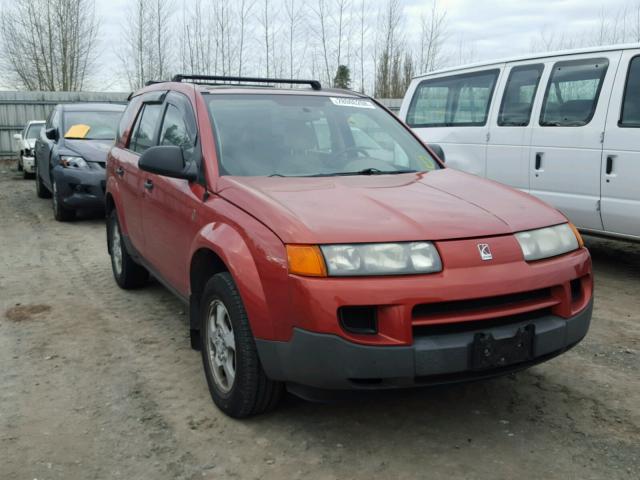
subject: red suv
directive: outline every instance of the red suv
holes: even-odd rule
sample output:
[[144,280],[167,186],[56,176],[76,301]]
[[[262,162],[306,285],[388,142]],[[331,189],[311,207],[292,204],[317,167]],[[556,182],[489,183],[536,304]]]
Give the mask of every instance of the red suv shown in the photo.
[[525,193],[446,167],[403,123],[373,99],[353,92],[323,88],[315,81],[178,76],[171,82],[151,84],[131,96],[107,165],[108,244],[115,279],[122,288],[141,287],[150,273],[188,304],[192,345],[202,351],[205,373],[214,402],[228,415],[240,418],[274,408],[285,386],[298,395],[313,396],[328,390],[379,389],[445,383],[487,377],[522,369],[561,354],[586,335],[592,314],[592,278],[590,257],[576,229],[557,211]]

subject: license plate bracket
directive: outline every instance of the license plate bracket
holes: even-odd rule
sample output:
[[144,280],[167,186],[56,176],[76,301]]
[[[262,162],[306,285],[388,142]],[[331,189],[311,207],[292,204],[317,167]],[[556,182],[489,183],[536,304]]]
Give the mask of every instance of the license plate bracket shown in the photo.
[[502,339],[495,339],[491,333],[476,333],[472,344],[471,367],[474,370],[484,370],[492,368],[498,368],[527,361],[533,358],[533,343],[535,335],[535,326],[531,324],[518,329],[516,333],[513,337]]

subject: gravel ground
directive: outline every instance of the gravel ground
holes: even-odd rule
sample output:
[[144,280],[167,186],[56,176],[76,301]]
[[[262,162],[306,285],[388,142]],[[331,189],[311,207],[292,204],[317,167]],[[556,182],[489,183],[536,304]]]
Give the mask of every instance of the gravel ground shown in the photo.
[[114,283],[106,250],[103,218],[88,217],[65,225],[54,221],[49,200],[36,199],[34,181],[25,180],[8,164],[0,164],[0,479],[212,479],[241,478],[289,479],[452,478],[639,479],[640,471],[640,245],[587,238],[595,263],[597,300],[590,335],[572,351],[550,362],[512,376],[473,384],[400,392],[326,406],[288,398],[275,413],[238,422],[222,415],[210,401],[198,352],[190,350],[185,312],[180,302],[155,282],[141,291],[123,292]]

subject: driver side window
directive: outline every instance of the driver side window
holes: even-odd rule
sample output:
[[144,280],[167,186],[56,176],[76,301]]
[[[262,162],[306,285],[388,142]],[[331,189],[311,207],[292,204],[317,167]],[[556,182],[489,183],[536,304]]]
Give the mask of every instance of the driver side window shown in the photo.
[[367,115],[356,113],[348,117],[348,123],[355,147],[365,152],[367,156],[388,162],[398,167],[409,167],[409,158],[400,145],[398,145],[391,135],[378,125],[377,122]]

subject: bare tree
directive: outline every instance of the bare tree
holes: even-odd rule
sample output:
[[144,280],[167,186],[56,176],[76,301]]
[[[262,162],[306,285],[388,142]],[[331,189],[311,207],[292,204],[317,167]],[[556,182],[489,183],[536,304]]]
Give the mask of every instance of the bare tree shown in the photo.
[[441,11],[438,7],[437,0],[432,0],[431,8],[428,14],[421,14],[420,21],[421,26],[420,49],[420,62],[419,69],[425,73],[432,71],[440,67],[443,61],[442,52],[446,34],[446,11]]
[[365,47],[365,35],[367,34],[368,28],[365,21],[366,15],[365,4],[365,0],[361,0],[360,16],[359,43],[360,51],[359,55],[360,65],[360,73],[361,85],[360,89],[361,93],[365,93],[365,72],[364,74],[365,66],[365,57],[364,53]]
[[316,30],[320,41],[323,58],[324,68],[324,75],[326,82],[331,83],[332,79],[332,71],[329,60],[330,54],[329,37],[330,39],[329,24],[329,12],[326,0],[317,0],[316,6],[313,10],[318,24]]
[[248,24],[252,8],[255,4],[255,0],[240,0],[240,3],[238,11],[239,28],[238,65],[238,75],[242,77],[242,74],[244,63],[245,31]]
[[379,98],[392,98],[394,87],[399,84],[401,65],[401,59],[400,48],[401,44],[400,27],[402,19],[402,8],[399,0],[387,0],[384,10],[379,14],[380,23],[378,27],[381,41],[380,53],[377,61],[376,76],[375,95]]
[[[284,2],[286,21],[287,19],[287,27],[289,62],[289,74],[290,78],[294,78],[298,76],[300,71],[300,65],[298,62],[298,67],[294,73],[294,53],[296,50],[297,41],[297,36],[300,25],[304,19],[304,15],[303,4],[294,0],[285,0]],[[305,45],[304,43],[306,51],[306,42]]]
[[90,76],[90,72],[96,60],[95,53],[96,40],[98,32],[98,23],[95,16],[95,7],[92,0],[15,0],[4,7],[0,21],[1,36],[4,52],[2,63],[3,69],[7,82],[18,88],[33,90],[57,90],[70,91],[81,90]]

